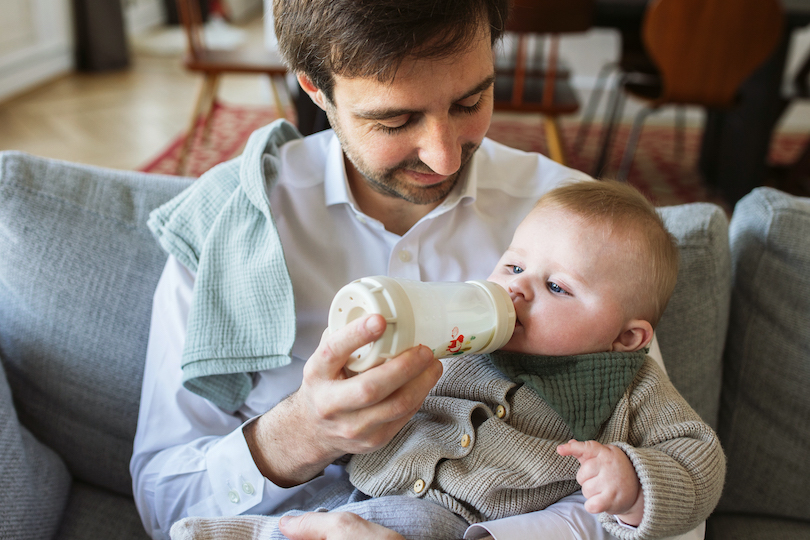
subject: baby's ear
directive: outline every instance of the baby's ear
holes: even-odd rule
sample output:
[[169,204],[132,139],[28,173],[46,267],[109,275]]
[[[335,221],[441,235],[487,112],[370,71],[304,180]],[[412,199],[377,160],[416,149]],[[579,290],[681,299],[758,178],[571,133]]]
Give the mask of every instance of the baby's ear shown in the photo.
[[633,352],[641,349],[649,345],[653,338],[653,329],[651,325],[648,321],[635,319],[628,322],[623,329],[612,345],[612,351],[623,352]]

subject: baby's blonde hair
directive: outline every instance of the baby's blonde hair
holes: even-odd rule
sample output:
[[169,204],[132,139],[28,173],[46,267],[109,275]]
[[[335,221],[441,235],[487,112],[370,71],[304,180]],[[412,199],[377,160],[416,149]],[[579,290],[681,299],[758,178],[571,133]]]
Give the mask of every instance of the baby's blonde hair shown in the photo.
[[627,240],[628,275],[633,277],[638,287],[629,287],[628,308],[633,312],[632,317],[645,319],[655,328],[663,313],[676,284],[679,264],[679,252],[676,242],[652,204],[642,193],[629,184],[612,180],[578,181],[563,185],[545,194],[538,202],[534,209],[550,207],[573,213],[587,223],[601,228],[606,238],[622,235],[622,240]]

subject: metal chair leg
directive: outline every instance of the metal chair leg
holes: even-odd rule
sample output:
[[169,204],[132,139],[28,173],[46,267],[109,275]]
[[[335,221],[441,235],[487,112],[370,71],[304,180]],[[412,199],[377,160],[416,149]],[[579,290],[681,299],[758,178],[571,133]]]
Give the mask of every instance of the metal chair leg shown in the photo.
[[644,121],[651,111],[648,107],[644,107],[639,112],[636,117],[632,131],[628,140],[617,176],[617,180],[622,181],[627,181],[634,156],[635,151]]
[[607,81],[611,73],[618,68],[618,63],[608,63],[603,66],[598,73],[595,85],[589,99],[578,128],[573,145],[573,149],[575,153],[579,153],[590,131],[590,128],[597,111],[601,97],[607,85]]
[[616,125],[623,112],[625,100],[624,87],[625,78],[623,75],[614,89],[610,105],[605,112],[605,118],[603,130],[601,147],[599,156],[593,167],[592,176],[597,177],[603,173],[609,159],[610,153],[612,149],[613,139]]

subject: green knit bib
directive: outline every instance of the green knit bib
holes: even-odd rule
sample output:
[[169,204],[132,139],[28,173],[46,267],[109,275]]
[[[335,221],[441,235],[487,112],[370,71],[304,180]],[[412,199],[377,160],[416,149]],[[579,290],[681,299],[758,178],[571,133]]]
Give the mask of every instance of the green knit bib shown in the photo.
[[646,350],[634,352],[606,352],[564,357],[537,356],[527,354],[498,351],[489,355],[494,366],[515,382],[524,384],[532,389],[558,413],[572,431],[575,439],[582,441],[596,438],[603,424],[611,415],[614,408],[640,369],[646,357]]

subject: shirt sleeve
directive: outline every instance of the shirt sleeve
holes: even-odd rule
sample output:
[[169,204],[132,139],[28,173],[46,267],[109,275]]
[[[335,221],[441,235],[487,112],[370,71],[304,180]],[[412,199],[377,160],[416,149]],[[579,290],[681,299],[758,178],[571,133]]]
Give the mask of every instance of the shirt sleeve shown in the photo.
[[[195,276],[175,258],[170,256],[155,292],[136,436],[130,466],[135,501],[146,531],[155,539],[168,538],[171,525],[179,519],[189,516],[214,517],[244,514],[268,514],[281,503],[297,497],[303,502],[313,491],[340,473],[330,466],[324,474],[307,484],[290,488],[281,488],[263,477],[254,463],[241,429],[256,414],[242,408],[234,414],[227,413],[203,398],[182,387],[181,357]],[[266,410],[297,388],[301,376],[291,367],[279,372],[273,384],[277,392],[264,403]],[[250,400],[256,408],[263,404]]]

